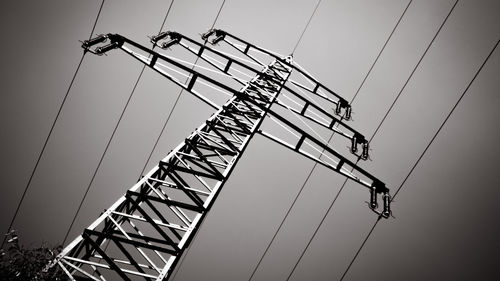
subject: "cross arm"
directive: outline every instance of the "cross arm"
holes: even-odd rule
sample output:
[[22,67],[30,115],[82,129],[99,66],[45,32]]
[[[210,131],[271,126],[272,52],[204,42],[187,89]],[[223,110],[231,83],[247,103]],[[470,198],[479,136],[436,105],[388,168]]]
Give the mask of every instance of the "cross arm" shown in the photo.
[[[375,212],[387,218],[391,215],[389,190],[384,183],[359,166],[343,156],[325,143],[311,135],[281,116],[271,111],[269,111],[270,118],[294,136],[294,140],[290,143],[262,130],[258,130],[260,134],[279,144],[296,152],[336,172],[341,174],[366,187],[370,190],[370,198],[369,207]],[[377,199],[380,194],[383,200],[383,207],[382,211],[378,211],[378,206]]]
[[216,44],[222,41],[226,42],[231,46],[261,65],[264,66],[265,62],[260,61],[257,57],[253,56],[248,52],[254,51],[268,55],[272,58],[280,61],[293,69],[294,72],[298,72],[311,82],[312,87],[308,87],[292,80],[289,81],[299,86],[313,94],[322,98],[336,105],[336,113],[340,115],[343,108],[344,110],[344,115],[345,119],[351,119],[351,107],[349,102],[332,90],[327,87],[302,68],[293,63],[286,63],[280,55],[248,42],[249,41],[244,40],[221,29],[212,29],[202,35],[202,39],[206,40],[212,44]]
[[[169,79],[194,95],[212,107],[219,109],[219,106],[194,89],[196,83],[204,83],[238,97],[246,101],[256,107],[263,109],[262,104],[255,99],[255,97],[250,97],[247,93],[239,91],[184,65],[173,59],[158,53],[120,35],[116,34],[109,34],[100,36],[84,42],[82,46],[85,50],[96,54],[101,55],[113,49],[119,48]],[[273,109],[266,109],[268,114],[289,128],[297,137],[297,141],[295,145],[289,144],[265,132],[261,132],[261,134],[307,157],[312,159],[325,166],[369,188],[371,193],[370,207],[375,210],[377,206],[377,194],[382,194],[384,199],[384,207],[383,216],[389,216],[390,212],[389,205],[389,201],[386,200],[389,196],[388,190],[382,182],[344,157],[340,154],[283,117]],[[331,161],[327,161],[314,156],[305,150],[305,146],[314,146],[318,149],[323,150],[329,155]],[[258,75],[260,81],[268,81],[265,83],[272,83],[273,80],[267,78],[266,69]],[[182,71],[187,78],[185,83],[181,81],[173,75]],[[293,68],[293,65],[287,60],[280,58],[278,61],[283,65]],[[361,134],[355,134],[358,132],[353,131],[355,135],[351,136],[354,145],[358,138],[364,140]],[[314,103],[305,103],[301,111],[303,117],[306,107],[314,108]],[[111,42],[106,45],[99,47],[91,48],[95,45],[105,43],[109,40]],[[265,85],[261,86],[255,84],[256,87],[265,87]],[[171,42],[172,45],[179,42]],[[348,170],[352,167],[352,173]],[[284,89],[292,90],[289,87]]]
[[[281,98],[277,99],[276,104],[286,108],[303,117],[308,119],[317,124],[351,140],[351,152],[355,155],[358,151],[358,144],[362,145],[362,151],[360,155],[363,160],[368,159],[369,144],[365,137],[360,133],[348,125],[340,118],[332,114],[316,103],[304,97],[306,87],[292,81],[293,87],[302,92],[302,94],[285,84],[281,94]],[[206,46],[182,34],[171,31],[167,31],[151,37],[151,41],[154,45],[163,49],[167,49],[174,45],[179,45],[198,57],[202,59],[217,69],[221,72],[231,76],[235,80],[244,85],[241,79],[236,76],[236,70],[232,66],[239,66],[250,72],[254,75],[263,75],[268,79],[274,79],[273,75],[268,72],[267,74],[224,53]]]
[[[208,85],[215,88],[219,91],[230,93],[237,91],[208,76],[194,70],[174,59],[160,54],[125,37],[118,34],[105,34],[83,42],[82,47],[86,51],[99,55],[102,55],[113,49],[121,49],[125,52],[162,75],[189,92],[210,106],[215,109],[220,109],[218,105],[195,89],[195,85],[200,84]],[[95,45],[108,43],[108,44],[100,46]]]

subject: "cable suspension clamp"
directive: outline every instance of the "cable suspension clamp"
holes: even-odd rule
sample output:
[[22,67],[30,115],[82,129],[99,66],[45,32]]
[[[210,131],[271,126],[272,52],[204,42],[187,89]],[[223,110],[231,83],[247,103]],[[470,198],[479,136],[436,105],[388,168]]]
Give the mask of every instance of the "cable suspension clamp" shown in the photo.
[[[166,32],[162,32],[155,36],[151,36],[151,43],[152,43],[156,46],[161,48],[162,49],[167,49],[173,45],[179,43],[181,39],[181,35],[179,33],[171,31],[164,31]],[[158,43],[163,40],[165,40],[166,41],[162,43]]]
[[[224,31],[217,29],[212,29],[207,32],[201,35],[202,40],[207,41],[213,45],[214,45],[221,41],[225,38],[226,34]],[[212,35],[216,36],[210,41],[209,39]]]
[[383,196],[384,204],[384,209],[382,215],[385,218],[387,218],[392,215],[392,212],[390,208],[391,199],[392,199],[389,193],[390,192],[384,192]]
[[351,120],[352,108],[349,104],[345,104],[347,105],[343,105],[345,109],[345,113],[344,118],[346,120]]
[[[391,201],[391,197],[388,190],[383,183],[378,182],[374,182],[371,188],[370,189],[370,197],[369,208],[374,212],[380,216],[384,218],[388,218],[393,215],[390,207]],[[378,194],[379,194],[382,193],[383,206],[383,210],[381,211],[377,211],[378,205],[377,201],[378,199]]]
[[362,144],[362,150],[360,156],[359,154],[360,159],[365,160],[369,159],[369,144],[367,140],[363,136],[359,134],[355,134],[351,139],[351,147],[350,149],[351,153],[357,155],[358,149],[358,144]]
[[365,141],[362,145],[362,150],[361,159],[366,160],[369,158],[369,145],[368,141]]
[[370,201],[369,205],[372,210],[378,208],[377,197],[376,188],[374,185],[370,190]]
[[[123,39],[118,35],[110,34],[102,35],[102,34],[94,38],[83,41],[82,46],[82,48],[86,51],[90,52],[97,55],[102,55],[107,52],[113,49],[121,47],[123,44]],[[103,43],[108,41],[108,38],[111,42],[108,44],[103,46],[95,47],[94,46],[98,44]]]
[[[351,119],[351,107],[345,99],[326,87],[292,61],[292,56],[282,56],[254,45],[222,30],[211,29],[202,35],[203,43],[197,42],[177,32],[166,31],[150,37],[153,46],[144,46],[118,34],[99,35],[82,43],[82,49],[100,56],[113,49],[120,49],[217,110],[214,114],[193,132],[133,186],[62,251],[50,266],[60,266],[71,280],[105,280],[118,274],[121,280],[134,280],[141,278],[160,281],[168,279],[194,237],[204,219],[253,136],[258,133],[368,188],[369,192],[369,208],[381,218],[389,218],[391,214],[391,197],[384,183],[349,159],[290,120],[279,111],[274,110],[273,104],[279,104],[278,95],[285,90],[298,99],[298,107],[293,110],[282,103],[301,119],[305,118],[335,132],[351,141],[350,151],[360,159],[368,159],[369,144],[365,136],[341,121]],[[154,47],[165,49],[183,48],[212,67],[203,69],[225,75],[223,80],[190,67],[170,56],[155,51]],[[260,126],[267,119],[271,119],[290,133],[292,141],[281,139],[261,130]],[[203,95],[200,85],[231,94],[231,98],[221,106]],[[287,87],[291,85],[325,99],[329,108],[335,106],[335,115],[305,96]],[[240,68],[244,70],[238,72],[254,74],[250,80],[232,78],[240,82],[236,86],[225,81]],[[216,44],[220,43],[242,54],[245,58],[227,55],[206,43]],[[292,75],[292,69],[298,77],[311,81],[311,86],[305,86],[287,79]],[[178,74],[184,74],[190,78],[183,82],[178,79]],[[130,254],[127,249],[137,250],[142,257]],[[318,157],[309,149],[324,150]],[[203,55],[204,51],[210,52],[211,57]],[[257,69],[249,64],[255,62]],[[260,56],[253,56],[254,50]]]
[[87,49],[88,49],[93,46],[99,43],[101,43],[107,41],[107,36],[102,34],[92,39],[86,40],[82,42],[82,48]]
[[342,116],[342,109],[344,109],[344,114],[343,119],[348,120],[348,121],[351,120],[352,110],[351,105],[345,100],[342,99],[336,104],[335,109],[335,114],[339,116]]

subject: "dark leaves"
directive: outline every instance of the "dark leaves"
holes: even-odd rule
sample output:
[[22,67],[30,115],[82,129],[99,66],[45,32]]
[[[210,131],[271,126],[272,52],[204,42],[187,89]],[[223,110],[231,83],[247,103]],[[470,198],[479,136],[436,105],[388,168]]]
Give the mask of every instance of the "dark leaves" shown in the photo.
[[50,247],[44,243],[40,247],[32,248],[25,248],[19,244],[19,239],[15,231],[13,230],[7,234],[7,243],[5,248],[0,250],[0,280],[11,281],[20,281],[35,280],[39,281],[68,280],[67,276],[62,271],[59,267],[55,266],[48,269],[49,270],[44,270],[50,262],[54,260],[61,249],[61,247]]

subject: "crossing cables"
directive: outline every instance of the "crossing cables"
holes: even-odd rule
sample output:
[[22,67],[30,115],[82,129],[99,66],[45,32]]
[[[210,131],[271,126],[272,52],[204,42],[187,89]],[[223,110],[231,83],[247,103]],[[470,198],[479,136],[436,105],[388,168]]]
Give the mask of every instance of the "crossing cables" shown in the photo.
[[[181,89],[167,118],[149,156],[141,173],[142,176],[150,159],[163,133],[172,114],[184,90],[185,89]],[[185,249],[184,253],[181,258],[175,269],[174,268],[175,272],[172,272],[172,276],[171,280],[174,280],[178,273],[188,253],[191,248],[190,245],[187,245],[187,249]],[[210,29],[213,29],[220,15],[226,1],[227,0],[223,0],[223,1],[214,20]],[[200,57],[196,57],[195,61],[192,67],[194,69]],[[199,232],[198,230],[192,240],[195,240]],[[201,222],[198,228],[202,227],[204,221]],[[203,47],[208,43],[204,42]]]
[[[44,153],[49,140],[52,134],[59,117],[67,99],[74,83],[74,82],[82,64],[86,54],[85,50],[82,55],[75,71],[73,75],[67,90],[60,105],[55,118],[50,128],[41,150],[38,156],[33,169],[28,180],[14,214],[11,220],[8,228],[7,233],[11,231],[14,222],[17,217],[18,213],[28,191],[39,164]],[[89,36],[89,40],[93,34],[101,13],[105,0],[102,1],[95,20]],[[7,236],[4,236],[0,249],[4,246]]]
[[[134,94],[138,84],[141,79],[145,69],[146,65],[144,65],[141,70],[130,94],[121,113],[117,122],[107,143],[96,168],[81,200],[74,216],[66,233],[62,243],[64,245],[69,235],[84,202],[99,170],[102,163],[112,141],[123,117]],[[170,4],[160,28],[160,33],[163,28],[167,18],[170,12],[174,0],[172,0]]]
[[[178,94],[174,102],[173,106],[168,115],[165,122],[164,123],[149,155],[143,167],[139,176],[140,177],[143,175],[147,167],[147,166],[151,159],[154,152],[155,151],[160,139],[163,134],[170,119],[177,105],[184,90],[185,89],[181,89]],[[213,29],[217,21],[220,14],[225,3],[225,0],[223,0],[223,1],[219,9],[215,19],[211,27],[211,29]],[[197,57],[191,69],[194,69],[199,59],[199,57]],[[205,47],[206,43],[205,41],[204,45]],[[186,81],[189,79],[188,77]]]
[[[266,247],[251,275],[249,281],[252,279],[270,248],[270,247],[274,242],[276,238],[284,223],[288,217],[291,211],[295,205],[298,199],[301,195],[305,187],[316,167],[318,163],[314,163],[314,164],[308,175],[305,180],[295,197],[275,232],[271,240]],[[387,45],[408,9],[413,0],[410,0],[395,25],[378,54],[365,76],[357,90],[353,98],[350,103],[352,103],[363,86],[375,65],[378,61],[381,55],[385,49]],[[328,140],[328,144],[333,137],[335,133],[332,133]],[[340,191],[335,197],[332,204],[333,205],[339,195]],[[294,270],[298,263],[298,261],[288,278],[289,279]],[[304,31],[299,38],[299,42],[304,34]],[[298,43],[297,43],[293,50],[297,49]],[[308,26],[311,20],[311,18],[307,24]],[[318,6],[317,4],[315,11],[315,12]],[[322,219],[320,226],[323,221]],[[303,252],[301,256],[302,258]]]
[[292,55],[294,54],[296,50],[302,39],[302,38],[309,26],[311,21],[315,14],[319,6],[322,1],[323,0],[319,0],[316,5],[311,15],[306,24],[306,25],[303,30],[299,38],[292,51]]
[[[411,79],[426,55],[432,45],[455,8],[459,0],[456,0],[454,4],[443,21],[435,34],[412,71],[402,87],[391,105],[382,119],[377,128],[371,137],[369,142],[371,142],[384,122],[396,103],[399,99]],[[346,184],[348,180],[346,179],[337,193],[334,199],[325,213],[320,222],[306,246],[302,252],[298,260],[294,266],[287,279],[288,280],[290,279],[305,253],[318,232],[329,213]],[[378,219],[379,221],[381,217],[379,215]],[[356,165],[359,161],[359,158],[356,163]],[[374,228],[373,226],[372,232]]]
[[[436,138],[443,128],[446,123],[465,95],[489,59],[496,49],[500,41],[499,39],[496,43],[475,74],[455,104],[441,124],[440,126],[433,136],[412,167],[409,172],[400,185],[392,197],[391,201],[395,198],[413,172]],[[340,281],[344,279],[347,274],[364,246],[374,230],[380,220],[380,216],[375,222],[363,241],[359,248],[346,269],[341,278]]]

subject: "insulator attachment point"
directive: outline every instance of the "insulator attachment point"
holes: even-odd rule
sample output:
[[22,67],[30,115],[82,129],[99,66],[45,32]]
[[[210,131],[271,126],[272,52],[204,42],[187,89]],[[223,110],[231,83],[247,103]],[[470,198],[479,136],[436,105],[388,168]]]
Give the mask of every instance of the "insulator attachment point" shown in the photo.
[[111,50],[119,47],[121,45],[117,42],[113,42],[109,44],[101,47],[97,47],[95,50],[95,53],[99,55],[101,55]]
[[335,110],[335,114],[340,115],[341,113],[341,106],[340,102],[336,104]]
[[[123,39],[124,38],[119,35],[113,34],[108,34],[104,35],[100,35],[92,39],[87,40],[83,41],[82,46],[82,48],[86,51],[90,52],[97,55],[101,55],[112,49],[117,48],[119,48],[123,43]],[[109,39],[111,42],[108,44],[103,46],[92,48],[94,46],[100,43],[104,43]]]
[[377,197],[376,187],[374,185],[370,190],[370,201],[369,205],[372,210],[374,210],[378,208]]
[[[173,45],[179,43],[181,39],[181,35],[179,33],[171,31],[165,31],[158,34],[159,35],[152,36],[150,41],[156,46],[162,49],[167,49]],[[165,42],[161,43],[159,42],[163,40],[167,40]]]
[[166,31],[162,32],[161,32],[157,35],[155,35],[150,37],[151,39],[150,38],[151,43],[155,44],[155,46],[157,42],[163,39],[168,36],[170,32]]
[[94,38],[87,40],[83,41],[82,44],[82,48],[86,50],[87,50],[91,47],[99,43],[105,42],[107,40],[107,36],[102,34]]
[[390,217],[392,213],[390,208],[391,198],[390,194],[387,192],[386,191],[383,195],[384,207],[384,211],[383,209],[382,215],[384,218],[388,218]]
[[369,144],[366,140],[362,145],[362,150],[361,159],[366,160],[369,158]]
[[355,154],[358,150],[357,146],[358,142],[358,138],[357,136],[353,136],[351,139],[351,153]]
[[206,32],[201,34],[201,38],[203,41],[207,41],[208,39],[215,31],[214,29],[210,29],[210,30]]
[[345,112],[344,119],[349,120],[351,120],[352,114],[352,109],[350,105],[347,105],[345,108]]
[[[226,33],[224,31],[216,29],[211,29],[205,33],[202,34],[201,37],[203,41],[207,41],[211,44],[214,45],[221,41],[225,38]],[[209,42],[209,38],[213,35],[216,37],[210,41]]]

